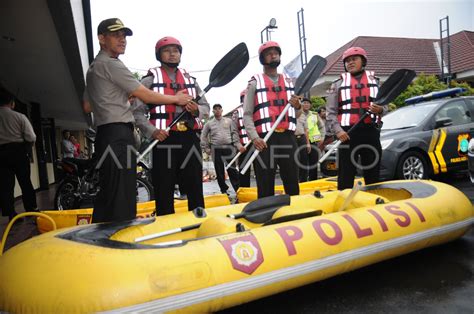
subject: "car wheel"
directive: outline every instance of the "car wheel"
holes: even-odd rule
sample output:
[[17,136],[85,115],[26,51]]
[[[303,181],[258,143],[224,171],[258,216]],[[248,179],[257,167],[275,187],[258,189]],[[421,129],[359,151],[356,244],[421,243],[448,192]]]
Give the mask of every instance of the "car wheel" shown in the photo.
[[398,179],[403,179],[410,180],[417,179],[415,180],[427,179],[429,175],[428,172],[428,164],[424,156],[420,153],[416,151],[407,151],[400,157],[397,168],[397,175]]

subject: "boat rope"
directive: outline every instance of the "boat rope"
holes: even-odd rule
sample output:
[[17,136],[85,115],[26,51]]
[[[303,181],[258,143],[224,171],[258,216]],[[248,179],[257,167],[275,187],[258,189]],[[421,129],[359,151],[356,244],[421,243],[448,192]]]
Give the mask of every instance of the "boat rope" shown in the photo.
[[43,213],[31,212],[27,212],[16,215],[12,220],[11,220],[7,226],[6,230],[4,232],[1,243],[0,244],[0,256],[2,256],[6,242],[6,241],[8,234],[16,220],[17,220],[23,217],[31,216],[35,216],[44,218],[50,221],[53,227],[53,231],[57,229],[55,221],[49,216]]

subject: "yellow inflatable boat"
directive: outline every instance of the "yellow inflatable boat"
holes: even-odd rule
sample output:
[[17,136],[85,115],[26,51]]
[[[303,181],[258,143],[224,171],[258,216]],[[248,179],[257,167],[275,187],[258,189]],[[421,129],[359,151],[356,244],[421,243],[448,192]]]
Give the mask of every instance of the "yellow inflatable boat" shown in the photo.
[[[330,177],[306,182],[304,182],[299,184],[300,190],[300,195],[309,194],[313,193],[316,190],[322,191],[333,190],[337,190],[337,177]],[[237,193],[237,199],[239,203],[244,203],[252,201],[257,199],[257,187],[240,187]],[[279,186],[275,186],[275,194],[284,194],[284,189],[282,185],[277,185]],[[362,178],[354,180],[356,182],[363,182]]]
[[[92,207],[85,209],[65,210],[61,211],[53,210],[43,211],[41,212],[52,218],[55,222],[58,229],[77,225],[90,224],[92,219]],[[300,195],[313,193],[316,190],[324,191],[337,189],[337,178],[326,178],[322,179],[300,183]],[[205,207],[210,208],[219,206],[230,205],[229,198],[224,194],[216,194],[214,195],[208,195],[204,197]],[[137,203],[137,218],[151,218],[154,214],[156,201]],[[246,203],[257,199],[257,187],[250,187],[248,188],[240,188],[237,193],[237,198],[240,203]],[[37,217],[37,228],[40,233],[48,232],[53,229],[51,224],[46,218]],[[187,200],[175,200],[175,208],[176,212],[183,212],[187,211]],[[283,194],[284,190],[283,186],[275,186],[275,194]]]
[[[57,229],[79,225],[90,224],[92,220],[92,216],[93,208],[84,208],[86,209],[63,210],[56,210],[40,211],[50,217],[55,221]],[[214,195],[208,195],[204,197],[205,205],[206,208],[228,205],[231,205],[228,196],[224,194],[216,194]],[[151,201],[149,202],[137,203],[137,218],[149,218],[154,216],[155,208],[155,201]],[[44,217],[37,217],[37,228],[40,233],[48,232],[53,230],[52,224]],[[175,200],[175,212],[186,212],[188,209],[188,200]]]
[[474,211],[470,201],[462,192],[447,184],[430,181],[393,181],[366,186],[354,194],[354,190],[332,191],[296,196],[279,195],[244,204],[226,206],[122,223],[94,224],[53,231],[33,238],[7,251],[0,259],[0,309],[9,312],[63,313],[108,311],[151,312],[213,312],[287,290],[417,250],[450,241],[462,236],[474,222]]

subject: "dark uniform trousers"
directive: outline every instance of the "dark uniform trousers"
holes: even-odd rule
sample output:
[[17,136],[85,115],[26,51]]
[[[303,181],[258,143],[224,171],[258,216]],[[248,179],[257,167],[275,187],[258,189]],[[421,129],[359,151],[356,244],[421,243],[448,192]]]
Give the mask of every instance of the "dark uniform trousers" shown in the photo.
[[[338,189],[341,190],[353,187],[357,167],[362,167],[365,184],[378,183],[379,179],[380,164],[382,153],[380,141],[380,131],[375,126],[369,125],[361,125],[353,130],[350,135],[350,141],[344,143],[339,147],[338,154]],[[342,128],[347,131],[349,127]],[[360,156],[360,165],[359,163]]]
[[254,161],[254,166],[256,177],[258,194],[258,198],[274,195],[275,177],[276,168],[279,167],[281,176],[286,194],[295,195],[299,195],[298,172],[298,168],[296,162],[296,150],[297,148],[296,139],[293,131],[286,131],[281,133],[274,132],[267,142],[267,148],[262,151]]
[[298,157],[299,178],[299,182],[304,182],[308,181],[308,156],[306,142],[306,136],[307,135],[303,134],[301,135],[297,135],[296,137]]
[[192,130],[185,131],[170,131],[168,136],[165,141],[158,143],[153,150],[152,178],[154,189],[157,215],[165,215],[174,213],[174,187],[178,180],[178,176],[182,175],[183,181],[178,183],[184,183],[184,189],[187,193],[188,205],[188,210],[192,210],[198,207],[204,207],[204,203],[202,177],[202,153],[200,143],[199,134]]
[[135,219],[137,211],[136,202],[136,155],[134,149],[133,123],[110,123],[98,127],[96,142],[97,156],[99,172],[99,183],[100,189],[94,202],[94,208],[92,220],[95,223],[101,222],[120,221]]
[[31,211],[35,210],[37,206],[35,192],[30,179],[30,161],[27,154],[27,143],[9,143],[7,144],[0,145],[0,208],[3,216],[8,216],[12,217],[15,213],[14,208],[14,196],[15,176],[16,176],[22,192],[22,198],[25,210],[27,211]]
[[[244,174],[239,173],[239,183],[240,187],[250,187],[250,174],[251,172],[250,167],[247,172]],[[252,146],[253,147],[251,143],[250,145],[246,151],[239,156],[238,161],[239,165],[239,169],[241,169],[244,167],[251,155],[247,153],[251,150]]]
[[[230,144],[226,145],[212,146],[212,156],[216,173],[218,184],[220,188],[221,193],[226,193],[229,187],[225,182],[225,166],[236,154],[236,148]],[[227,170],[229,177],[230,181],[235,192],[237,192],[239,185],[239,173],[234,164]]]
[[308,180],[310,181],[317,180],[318,178],[318,164],[320,152],[320,151],[316,141],[315,143],[311,143],[311,150],[309,154],[308,155]]

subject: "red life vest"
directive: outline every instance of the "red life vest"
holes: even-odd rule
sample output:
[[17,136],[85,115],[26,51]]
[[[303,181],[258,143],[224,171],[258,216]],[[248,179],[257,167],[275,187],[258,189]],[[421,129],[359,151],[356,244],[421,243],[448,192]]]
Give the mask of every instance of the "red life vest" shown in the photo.
[[243,105],[241,105],[241,106],[237,108],[237,124],[239,136],[240,143],[245,146],[249,141],[249,139],[244,126],[243,121]]
[[[264,134],[268,132],[272,126],[272,122],[276,121],[276,120],[287,104],[294,90],[293,81],[285,74],[279,74],[278,82],[275,86],[273,82],[266,74],[255,74],[252,78],[256,80],[256,90],[254,104],[254,109],[253,118],[257,133]],[[291,130],[293,132],[296,128],[296,113],[294,108],[290,107],[285,116],[276,128]]]
[[[360,82],[348,72],[341,74],[342,83],[338,91],[338,121],[342,127],[354,125],[367,110],[376,97],[378,92],[378,86],[373,71],[364,71],[361,77]],[[364,119],[363,123],[368,124],[372,124],[375,117],[373,114]]]
[[[156,92],[167,95],[175,95],[178,90],[186,89],[188,94],[195,98],[197,94],[194,78],[189,75],[184,69],[177,68],[175,82],[171,80],[165,70],[161,67],[159,67],[148,70],[154,77],[153,82],[150,88]],[[173,104],[160,105],[152,104],[148,104],[150,111],[150,123],[158,129],[166,129],[173,120],[181,111],[177,113],[176,111],[177,105]],[[195,130],[200,130],[203,126],[201,121],[198,117],[194,117],[190,113],[181,120],[186,122],[187,126]],[[171,128],[171,130],[178,130],[176,125]]]

